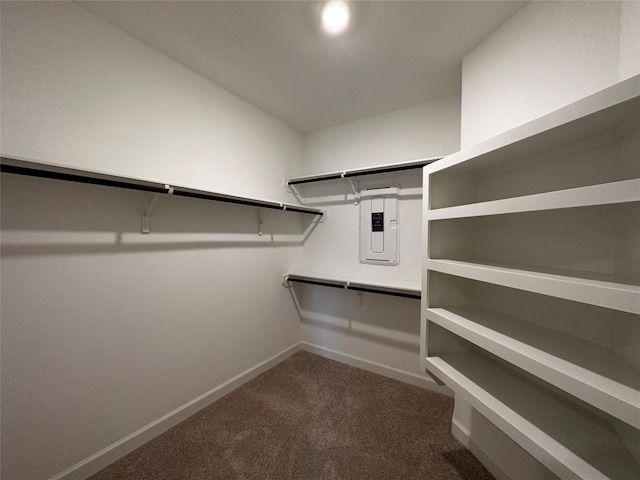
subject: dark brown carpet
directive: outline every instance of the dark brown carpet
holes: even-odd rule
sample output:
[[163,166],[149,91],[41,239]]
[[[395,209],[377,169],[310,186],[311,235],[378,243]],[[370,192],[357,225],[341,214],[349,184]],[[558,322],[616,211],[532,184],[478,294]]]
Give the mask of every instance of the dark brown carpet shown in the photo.
[[93,476],[91,480],[135,479],[140,480],[189,479],[197,480],[228,479],[318,480],[432,479],[481,480],[493,478],[484,468],[449,432],[453,403],[450,398],[339,363],[305,352],[298,353]]

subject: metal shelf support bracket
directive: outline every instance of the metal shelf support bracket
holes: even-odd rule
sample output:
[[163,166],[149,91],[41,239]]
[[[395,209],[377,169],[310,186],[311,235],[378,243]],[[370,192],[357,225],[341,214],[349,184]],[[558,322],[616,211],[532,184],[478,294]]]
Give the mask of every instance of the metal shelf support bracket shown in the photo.
[[350,177],[346,177],[346,172],[342,172],[341,177],[346,180],[349,184],[352,190],[354,197],[354,205],[358,206],[360,199],[360,194],[358,190],[356,185]]
[[321,214],[315,217],[312,221],[312,223],[318,224],[320,223],[324,223],[328,218],[328,210],[325,210],[323,209]]
[[[142,227],[142,234],[150,234],[150,216],[161,194],[160,193],[156,193],[152,195],[148,205],[143,216]],[[170,185],[165,185],[166,194],[172,195],[174,190]]]
[[[263,224],[273,211],[271,210],[258,209],[258,236],[262,236],[263,234]],[[286,206],[281,205],[282,209],[286,211]]]

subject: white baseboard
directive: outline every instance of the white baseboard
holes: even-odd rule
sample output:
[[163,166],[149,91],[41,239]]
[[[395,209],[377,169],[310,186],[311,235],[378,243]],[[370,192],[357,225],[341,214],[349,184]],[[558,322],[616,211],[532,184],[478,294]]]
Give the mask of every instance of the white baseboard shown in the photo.
[[246,370],[238,375],[147,425],[49,479],[50,480],[83,480],[96,473],[115,461],[139,447],[219,399],[286,359],[301,349],[300,342],[282,351],[270,358]]
[[430,377],[409,372],[341,352],[303,341],[301,344],[301,349],[348,365],[419,387],[449,396],[453,396],[451,390],[446,387],[437,385]]
[[497,480],[515,480],[507,471],[502,468],[496,460],[471,438],[470,432],[454,418],[452,420],[452,435],[465,446],[485,467]]

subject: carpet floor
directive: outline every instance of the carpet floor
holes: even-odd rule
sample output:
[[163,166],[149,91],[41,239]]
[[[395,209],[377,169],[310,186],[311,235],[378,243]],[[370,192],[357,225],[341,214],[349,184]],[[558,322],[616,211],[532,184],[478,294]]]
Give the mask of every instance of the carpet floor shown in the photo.
[[94,475],[90,480],[177,480],[252,479],[295,480],[399,480],[410,479],[433,480],[484,480],[493,478],[475,458],[450,433],[453,402],[451,398],[301,351]]

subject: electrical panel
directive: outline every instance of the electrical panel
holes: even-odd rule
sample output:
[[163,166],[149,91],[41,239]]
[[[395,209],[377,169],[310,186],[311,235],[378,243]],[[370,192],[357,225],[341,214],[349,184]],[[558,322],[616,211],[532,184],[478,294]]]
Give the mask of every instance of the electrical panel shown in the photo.
[[393,187],[375,188],[363,190],[360,194],[360,263],[384,265],[398,265],[399,261],[398,240],[398,204],[399,186],[391,186]]

